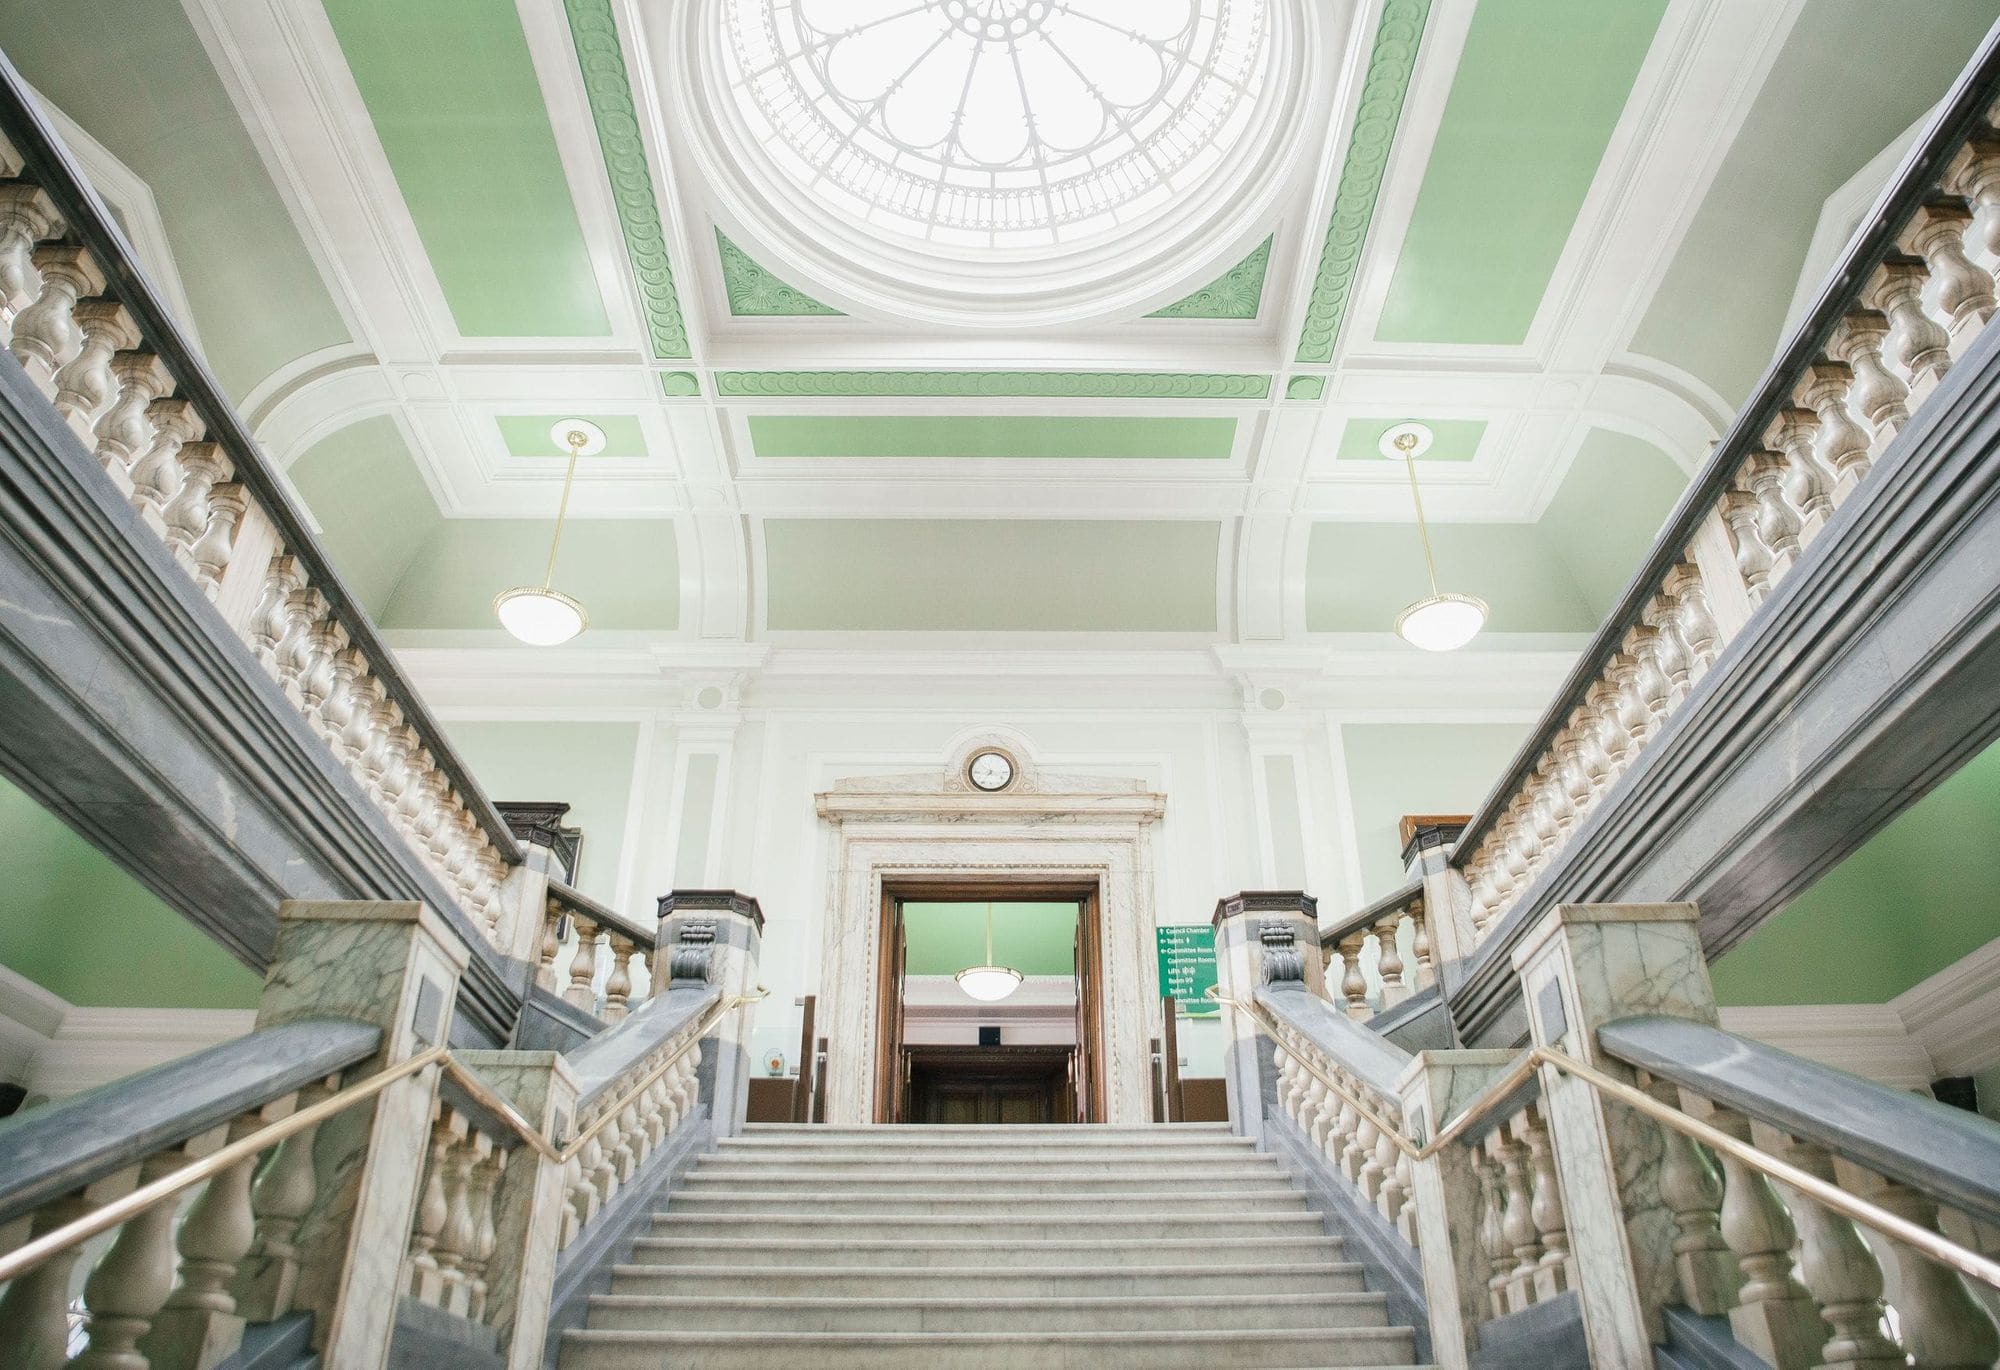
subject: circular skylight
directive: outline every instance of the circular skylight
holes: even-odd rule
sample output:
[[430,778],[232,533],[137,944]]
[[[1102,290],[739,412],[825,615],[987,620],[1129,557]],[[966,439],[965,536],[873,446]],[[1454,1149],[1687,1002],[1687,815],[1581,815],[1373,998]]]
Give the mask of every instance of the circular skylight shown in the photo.
[[1227,163],[1251,126],[1270,61],[1271,0],[722,0],[726,21],[725,63],[734,101],[776,169],[815,199],[878,231],[941,245],[1025,248],[1073,243],[1133,222],[1177,199]]

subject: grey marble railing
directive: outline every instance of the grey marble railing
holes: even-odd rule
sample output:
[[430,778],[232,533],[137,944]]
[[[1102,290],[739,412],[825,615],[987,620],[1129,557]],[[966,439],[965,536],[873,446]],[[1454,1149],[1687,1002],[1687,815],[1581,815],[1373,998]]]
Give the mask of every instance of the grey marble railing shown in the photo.
[[380,1029],[350,1020],[305,1020],[267,1029],[63,1100],[35,1108],[0,1122],[0,1225],[11,1220],[370,1057],[381,1041]]
[[1258,990],[1255,1002],[1344,1071],[1387,1101],[1397,1100],[1400,1079],[1414,1057],[1368,1028],[1355,1023],[1297,981],[1277,981]]
[[1613,1056],[1652,1075],[1798,1138],[1808,1140],[1869,1170],[1909,1186],[1981,1221],[2000,1224],[2000,1126],[1981,1116],[1882,1085],[1685,1018],[1636,1017],[1607,1024],[1598,1030],[1598,1043]]
[[566,1056],[577,1078],[579,1115],[584,1114],[646,1059],[697,1023],[721,999],[721,988],[703,981],[678,981],[631,1012],[623,1021]]

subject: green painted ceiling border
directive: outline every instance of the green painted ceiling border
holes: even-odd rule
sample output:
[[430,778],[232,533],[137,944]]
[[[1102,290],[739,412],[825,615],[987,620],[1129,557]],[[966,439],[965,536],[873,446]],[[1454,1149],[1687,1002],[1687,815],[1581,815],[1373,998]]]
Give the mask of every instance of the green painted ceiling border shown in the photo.
[[610,0],[564,0],[591,113],[631,262],[638,281],[642,307],[655,357],[666,361],[692,356],[638,120]]
[[1268,237],[1243,260],[1208,285],[1176,302],[1146,316],[1153,318],[1252,320],[1258,316],[1275,235]]
[[1325,378],[1317,375],[1295,375],[1288,380],[1284,393],[1285,399],[1296,401],[1317,401],[1324,397]]
[[1264,399],[1270,395],[1272,377],[1264,374],[1238,374],[1095,372],[822,370],[818,371],[720,371],[714,377],[718,395],[736,397],[966,397],[1225,399]]
[[[1486,420],[1415,418],[1432,430],[1433,444],[1419,460],[1425,462],[1465,463],[1475,460],[1488,425]],[[1350,417],[1344,422],[1336,447],[1336,460],[1387,462],[1380,450],[1380,440],[1387,430],[1400,423],[1411,421],[1411,415]]]
[[702,392],[699,377],[692,372],[684,371],[664,372],[660,377],[662,392],[666,397],[679,398],[699,396]]
[[746,418],[752,448],[758,459],[912,459],[1228,460],[1234,449],[1239,419],[1225,416],[1036,415],[854,415],[788,412],[752,414]]
[[1335,195],[1335,201],[1295,360],[1308,363],[1330,362],[1372,219],[1432,0],[1384,0],[1351,138]]
[[781,279],[756,262],[717,228],[715,235],[727,301],[731,315],[742,317],[844,316],[843,312],[821,303]]

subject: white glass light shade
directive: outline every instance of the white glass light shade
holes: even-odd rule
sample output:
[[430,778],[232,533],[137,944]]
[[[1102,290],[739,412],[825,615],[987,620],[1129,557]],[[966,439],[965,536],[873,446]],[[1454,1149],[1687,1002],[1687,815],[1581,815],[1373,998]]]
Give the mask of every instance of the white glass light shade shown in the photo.
[[1412,604],[1399,615],[1395,624],[1396,632],[1408,642],[1421,649],[1434,652],[1453,651],[1466,645],[1482,630],[1487,614],[1487,605],[1477,597],[1453,593],[1438,593]]
[[503,627],[516,638],[529,645],[542,646],[557,645],[578,635],[587,625],[587,617],[582,605],[572,597],[545,587],[515,587],[495,596],[494,610]]
[[995,966],[976,966],[959,971],[954,978],[968,996],[980,1002],[996,1002],[1006,998],[1018,989],[1023,979],[1021,973],[1010,968]]

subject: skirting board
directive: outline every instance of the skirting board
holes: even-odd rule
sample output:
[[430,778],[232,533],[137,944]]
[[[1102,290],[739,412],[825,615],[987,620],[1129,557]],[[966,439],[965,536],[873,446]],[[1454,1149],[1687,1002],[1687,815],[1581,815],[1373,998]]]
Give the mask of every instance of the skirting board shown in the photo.
[[75,1006],[5,967],[0,967],[0,1080],[24,1086],[30,1101],[66,1097],[249,1033],[254,1025],[255,1010],[114,1008]]

